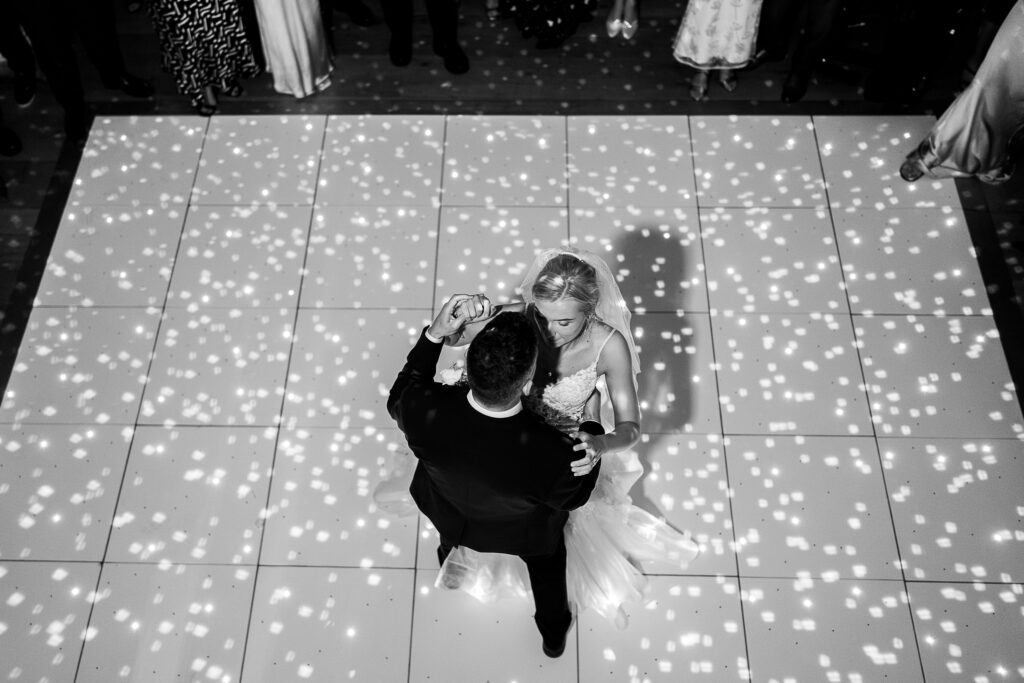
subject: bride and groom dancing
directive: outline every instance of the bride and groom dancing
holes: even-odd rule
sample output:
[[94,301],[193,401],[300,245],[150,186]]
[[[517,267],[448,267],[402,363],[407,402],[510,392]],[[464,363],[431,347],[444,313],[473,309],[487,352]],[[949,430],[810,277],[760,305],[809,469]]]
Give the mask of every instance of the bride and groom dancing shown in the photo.
[[[441,582],[487,601],[509,592],[532,593],[545,654],[556,658],[562,654],[575,612],[590,607],[623,628],[626,622],[625,603],[643,602],[646,581],[639,563],[648,560],[668,561],[683,568],[698,552],[691,538],[631,503],[628,491],[643,473],[632,447],[641,439],[636,377],[640,367],[629,324],[630,314],[609,268],[598,256],[582,251],[559,249],[542,252],[528,271],[522,286],[524,302],[494,307],[484,295],[453,295],[421,334],[391,390],[387,404],[417,461],[410,484],[394,487],[400,476],[378,488],[374,497],[386,508],[388,496],[411,494],[419,510],[428,517],[440,533]],[[464,381],[448,384],[433,381],[443,344],[467,345]],[[610,405],[609,432],[601,424],[602,394]]]

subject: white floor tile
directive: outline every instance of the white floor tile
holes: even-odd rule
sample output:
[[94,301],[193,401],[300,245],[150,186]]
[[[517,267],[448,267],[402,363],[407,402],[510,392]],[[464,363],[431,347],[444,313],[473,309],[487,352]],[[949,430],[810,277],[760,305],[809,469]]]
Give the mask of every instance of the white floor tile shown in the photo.
[[436,206],[440,199],[445,120],[442,115],[410,116],[359,116],[333,115],[328,117],[317,199],[319,205],[414,206]]
[[299,311],[297,334],[289,372],[284,424],[290,427],[332,427],[345,429],[371,425],[378,428],[396,426],[385,408],[388,393],[421,331],[430,321],[428,311],[396,311],[308,310]]
[[739,592],[735,579],[696,577],[651,577],[650,587],[651,605],[629,609],[629,627],[623,631],[593,613],[584,611],[579,623],[579,680],[589,683],[631,681],[663,682],[690,681],[749,681],[747,666]]
[[831,220],[826,209],[719,209],[702,213],[700,221],[706,261],[710,304],[713,310],[723,311],[773,313],[801,312],[810,313],[847,313],[848,309]]
[[95,119],[69,198],[69,204],[96,204],[144,207],[165,204],[183,204],[188,201],[209,120],[194,116],[172,117],[134,117],[104,117]]
[[182,230],[185,208],[89,206],[71,207],[65,214],[56,236],[36,298],[36,305],[125,306],[163,306]]
[[729,434],[791,433],[813,435],[867,435],[872,433],[850,318],[844,315],[760,314],[718,317],[712,320],[725,432]]
[[0,566],[0,600],[4,605],[0,634],[0,649],[5,653],[0,668],[0,676],[11,681],[45,681],[49,683],[74,683],[91,603],[90,599],[99,574],[99,564],[70,562],[48,563],[26,562],[2,562]]
[[[569,633],[566,651],[560,658],[552,659],[543,654],[541,636],[533,621],[534,607],[531,598],[504,599],[487,605],[462,592],[434,588],[435,571],[417,572],[410,671],[409,683],[424,683],[428,681],[529,681],[533,683],[561,683],[577,680],[576,627]],[[500,657],[495,654],[495,643],[500,643]]]
[[295,313],[286,309],[201,309],[197,310],[169,309],[163,321],[139,421],[145,424],[242,425],[269,426],[277,423],[280,415]]
[[568,239],[566,209],[529,207],[492,208],[472,207],[444,207],[441,214],[435,297],[438,306],[454,293],[486,293],[492,302],[499,303],[521,299],[518,289],[528,268],[538,253],[546,249],[563,247]]
[[1024,450],[1019,441],[1007,440],[896,439],[880,439],[894,522],[907,578],[916,580],[989,581],[1021,581],[1024,576],[1024,533],[1022,527],[1021,493],[1024,489]]
[[826,205],[826,195],[811,120],[805,116],[762,117],[714,116],[691,116],[691,130],[699,206],[705,207],[721,206],[738,207],[813,207]]
[[633,332],[641,362],[641,371],[638,377],[638,396],[640,404],[644,433],[720,433],[721,426],[715,381],[714,358],[711,343],[711,323],[707,314],[680,315],[654,313],[632,316]]
[[443,206],[566,206],[566,119],[555,116],[450,116],[447,120],[443,189]]
[[904,683],[923,681],[903,582],[896,581],[846,581],[826,582],[807,579],[744,579],[743,584],[745,625],[753,681],[897,681]]
[[431,308],[437,241],[438,209],[425,207],[324,207],[316,211],[311,233],[300,305],[304,308]]
[[114,522],[107,559],[116,562],[255,564],[258,556],[262,526],[261,514],[266,503],[276,436],[276,429],[232,427],[141,427],[136,431]]
[[836,212],[834,217],[851,309],[856,313],[950,315],[992,314],[973,245],[961,210],[909,209],[908,210]]
[[376,570],[319,568],[261,568],[257,582],[242,679],[246,683],[283,683],[287,681],[353,680],[385,683],[407,681],[409,656],[407,637],[411,624],[414,572],[410,570]]
[[168,296],[168,307],[222,307],[296,307],[311,219],[311,207],[263,206],[241,207],[208,207],[198,206],[188,211]]
[[[411,515],[399,517],[378,509],[372,498],[378,483],[390,476],[403,483],[406,493],[416,458],[408,451],[403,435],[396,429],[366,430],[298,429],[282,431],[278,449],[263,547],[260,562],[267,564],[329,566],[414,568],[415,561],[417,521],[414,506]],[[405,455],[400,460],[405,470],[396,471],[394,452],[397,448]]]
[[733,495],[732,505],[739,547],[740,573],[747,576],[782,577],[901,579],[897,549],[875,440],[868,437],[732,437],[725,443]]
[[595,253],[602,257],[616,276],[622,294],[633,313],[656,312],[706,312],[708,308],[704,271],[704,259],[696,210],[689,208],[625,208],[608,206],[600,208],[573,209],[570,215],[570,241],[572,246]]
[[0,559],[98,561],[103,559],[109,531],[128,454],[132,431],[130,427],[41,424],[37,425],[3,425],[0,429],[0,522]]
[[909,316],[882,318],[855,318],[865,373],[871,396],[872,410],[879,435],[906,436],[990,437],[1024,438],[1024,424],[995,325],[991,318],[938,318]]
[[156,308],[84,309],[39,307],[32,311],[0,410],[0,422],[35,422],[77,424],[133,424],[137,415],[161,312]]
[[325,126],[325,116],[266,116],[232,117],[218,116],[211,119],[199,166],[192,203],[228,205],[275,204],[312,204],[316,193],[316,176],[319,166]]
[[[733,538],[733,525],[730,507],[730,493],[726,472],[725,459],[720,435],[645,434],[635,449],[646,472],[630,491],[633,504],[665,520],[676,529],[689,533],[700,547],[700,555],[691,562],[683,574],[690,575],[736,575],[737,569]],[[681,573],[677,569],[651,563],[644,567],[649,574]]]
[[1024,650],[1020,647],[1024,634],[1021,617],[1024,588],[1020,584],[1006,585],[976,583],[968,584],[909,583],[909,590],[925,674],[928,681],[998,681],[1024,678]]
[[76,683],[107,683],[120,680],[159,680],[167,676],[192,683],[239,680],[247,623],[253,592],[255,569],[246,567],[163,565],[131,565],[106,563],[103,568],[98,594]]
[[623,117],[593,117],[571,116],[567,118],[570,189],[569,202],[572,207],[599,206],[630,207],[697,206],[688,120],[682,116]]
[[846,211],[869,209],[960,207],[954,181],[924,178],[914,183],[908,183],[899,176],[899,168],[906,156],[924,139],[934,122],[934,118],[927,116],[880,117],[836,116],[814,116],[814,125],[828,189],[830,205],[836,209]]

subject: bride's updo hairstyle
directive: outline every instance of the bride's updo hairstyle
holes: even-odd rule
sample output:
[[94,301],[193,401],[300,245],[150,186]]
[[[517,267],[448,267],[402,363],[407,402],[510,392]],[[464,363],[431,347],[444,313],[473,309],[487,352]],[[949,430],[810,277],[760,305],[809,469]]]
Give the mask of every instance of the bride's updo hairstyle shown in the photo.
[[570,253],[562,253],[553,257],[544,265],[532,287],[532,295],[536,300],[554,302],[569,298],[580,303],[585,317],[593,314],[599,302],[600,295],[596,272],[592,266]]

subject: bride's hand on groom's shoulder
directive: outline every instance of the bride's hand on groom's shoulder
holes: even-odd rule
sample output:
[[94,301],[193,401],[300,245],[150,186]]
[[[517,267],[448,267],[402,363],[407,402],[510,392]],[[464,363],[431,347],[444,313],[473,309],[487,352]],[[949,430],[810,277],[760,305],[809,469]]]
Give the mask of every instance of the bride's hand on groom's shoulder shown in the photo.
[[441,309],[428,330],[432,336],[439,338],[447,337],[459,333],[466,324],[489,318],[492,314],[493,309],[491,303],[485,295],[455,294],[448,299]]

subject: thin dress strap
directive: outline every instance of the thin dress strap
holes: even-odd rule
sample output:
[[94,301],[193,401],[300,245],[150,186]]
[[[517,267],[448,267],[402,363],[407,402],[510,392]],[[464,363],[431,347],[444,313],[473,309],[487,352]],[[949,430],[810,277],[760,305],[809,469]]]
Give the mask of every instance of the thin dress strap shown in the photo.
[[594,363],[597,364],[604,349],[610,339],[616,332],[615,328],[612,328],[609,333],[601,344],[595,357]]

